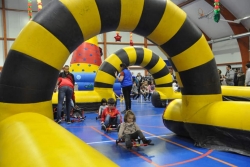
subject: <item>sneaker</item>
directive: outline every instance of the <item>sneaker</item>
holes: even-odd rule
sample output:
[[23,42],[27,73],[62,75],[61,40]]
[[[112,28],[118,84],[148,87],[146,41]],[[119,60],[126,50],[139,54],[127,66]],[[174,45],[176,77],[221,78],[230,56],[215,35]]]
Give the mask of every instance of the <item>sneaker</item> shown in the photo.
[[56,121],[59,125],[60,124],[62,120],[60,119]]
[[101,126],[101,130],[107,131],[105,130],[107,130],[105,124],[102,124]]
[[143,144],[148,144],[148,145],[153,141],[149,139],[150,140],[145,139],[141,141],[143,141]]
[[69,120],[67,120],[67,124],[71,124],[71,121]]

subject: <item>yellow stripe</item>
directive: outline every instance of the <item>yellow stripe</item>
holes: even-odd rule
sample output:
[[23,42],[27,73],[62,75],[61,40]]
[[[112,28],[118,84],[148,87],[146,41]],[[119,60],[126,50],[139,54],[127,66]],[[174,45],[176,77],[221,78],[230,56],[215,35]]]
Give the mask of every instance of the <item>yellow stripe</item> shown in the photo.
[[99,33],[101,29],[101,22],[98,8],[94,0],[74,0],[74,3],[72,3],[72,0],[60,0],[68,9],[74,17],[76,20],[84,36],[84,40],[90,39],[92,37]]
[[135,48],[130,46],[131,47],[127,47],[123,48],[127,54],[129,58],[130,65],[134,65],[136,61],[137,57],[136,51]]
[[[87,144],[68,131],[64,128],[53,121],[39,114],[31,113],[24,113],[20,114],[17,114],[4,120],[5,121],[0,122],[0,130],[1,136],[0,145],[1,149],[0,166],[3,167],[26,167],[30,166],[35,167],[67,167],[71,166],[80,167],[90,167],[99,166],[119,167],[115,163],[92,147]],[[13,155],[18,155],[13,159]],[[100,158],[97,162],[97,157]],[[55,159],[60,158],[57,160]]]
[[[105,99],[111,98],[115,98],[115,97],[114,93],[113,88],[97,88],[95,87],[93,91],[75,91],[75,99],[76,103],[87,103],[100,102],[102,98],[107,98]],[[58,102],[58,92],[54,93],[53,92],[52,100],[52,104],[57,104]],[[50,108],[51,110],[51,105]]]
[[106,57],[105,61],[110,63],[111,64],[120,72],[121,71],[120,64],[122,64],[122,62],[116,54],[112,54],[107,58]]
[[[166,8],[163,16],[161,20],[156,28],[147,38],[153,41],[158,45],[161,45],[165,43],[170,39],[177,33],[184,22],[186,18],[186,13],[182,10],[179,9],[173,2],[169,1],[167,1],[166,6]],[[167,25],[167,29],[166,27]]]
[[98,47],[99,47],[98,42],[97,36],[94,37],[89,39],[90,40],[88,40],[84,42],[89,43],[97,46]]
[[92,66],[88,66],[90,65],[86,63],[73,63],[75,64],[71,64],[70,67],[70,71],[73,72],[91,72],[91,73],[95,71],[96,73],[98,70],[99,68],[100,67],[94,64],[89,64]]
[[189,111],[187,112],[183,112],[183,115],[185,119],[185,121],[189,120],[194,115],[201,109],[205,106],[216,101],[221,101],[222,99],[222,95],[220,94],[213,94],[211,95],[182,95],[182,110],[185,111]]
[[169,83],[173,82],[172,81],[172,77],[169,73],[168,75],[166,75],[160,78],[154,80],[156,84],[157,85]]
[[151,52],[153,51],[145,48],[143,48],[144,50],[143,60],[141,64],[142,67],[144,67],[149,63],[152,58],[152,54],[154,54]]
[[[209,104],[205,106],[198,109],[198,111],[196,107],[194,108],[190,107],[189,110],[190,111],[196,110],[192,114],[188,119],[184,116],[186,112],[181,112],[184,111],[188,111],[184,109],[183,110],[183,105],[187,105],[182,101],[177,99],[173,101],[172,101],[166,109],[165,113],[164,111],[163,119],[167,120],[180,121],[197,124],[208,125],[222,127],[230,128],[231,129],[246,130],[250,131],[250,123],[249,119],[250,115],[250,112],[248,112],[248,108],[250,108],[250,103],[246,102],[232,102],[230,101],[226,102],[220,101],[216,102],[212,102]],[[211,96],[209,99],[214,97]],[[186,101],[190,102],[189,100]]]
[[51,101],[46,101],[44,102],[34,103],[26,104],[22,104],[4,103],[0,103],[2,113],[1,111],[0,114],[0,122],[6,118],[16,114],[27,112],[29,112],[38,113],[50,118],[53,119],[52,105]]
[[41,61],[59,70],[61,69],[63,65],[66,61],[70,54],[68,50],[56,37],[43,27],[37,23],[32,21],[31,20],[28,24],[22,31],[16,39],[11,48],[13,50],[15,50],[21,52]]
[[171,100],[171,104],[170,102],[165,110],[163,117],[163,119],[168,120],[183,122],[183,119],[181,115],[182,102],[181,99],[176,99],[172,101]]
[[187,122],[200,124],[216,126],[242,130],[250,130],[250,120],[249,122],[250,114],[249,110],[250,106],[250,102],[234,102],[228,101],[226,102],[222,101],[220,102],[216,102],[209,105],[208,105],[200,110],[193,116],[187,120]]
[[237,86],[238,87],[232,86],[223,86],[221,87],[222,91],[222,95],[230,96],[234,96],[247,97],[249,98],[250,92],[250,91],[249,87]]
[[[138,0],[134,1],[126,0],[121,0],[121,16],[119,25],[117,29],[119,31],[133,31],[136,27],[138,24],[141,17],[141,16],[143,9],[144,4],[144,0]],[[131,17],[132,16],[134,17]]]
[[176,69],[177,67],[178,72],[185,71],[195,67],[199,66],[208,62],[214,58],[213,54],[209,46],[206,41],[205,37],[202,34],[202,37],[192,46],[185,51],[176,56],[173,57],[172,60],[175,65]]
[[[160,58],[156,64],[155,65],[150,71],[151,74],[154,74],[158,72],[166,66],[166,64],[161,57]],[[166,73],[167,75],[167,72]]]
[[97,76],[96,74],[95,82],[98,82],[105,83],[113,85],[115,81],[115,78],[111,75],[105,72],[99,70]]

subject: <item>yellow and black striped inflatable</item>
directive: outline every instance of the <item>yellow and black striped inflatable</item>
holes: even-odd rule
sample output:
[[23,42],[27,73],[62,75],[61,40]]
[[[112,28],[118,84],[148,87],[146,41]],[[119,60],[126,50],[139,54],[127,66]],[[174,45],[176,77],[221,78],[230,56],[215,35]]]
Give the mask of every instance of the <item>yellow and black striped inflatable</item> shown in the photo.
[[[166,64],[161,57],[160,57],[147,48],[137,47],[126,47],[119,50],[110,56],[103,62],[98,71],[95,79],[94,90],[98,91],[98,90],[103,88],[108,89],[112,88],[115,81],[115,77],[114,73],[116,71],[120,72],[120,64],[124,62],[127,66],[136,65],[143,67],[149,71],[152,75],[154,79],[156,88],[156,94],[160,97],[152,97],[152,104],[156,107],[162,107],[162,103],[166,103],[166,99],[173,99],[180,98],[181,94],[173,91],[172,86],[172,77],[168,70],[168,68]],[[157,99],[160,103],[156,101]]]
[[215,60],[206,40],[199,29],[189,20],[185,13],[169,0],[87,0],[60,0],[53,1],[44,7],[23,29],[13,44],[5,61],[0,80],[0,145],[1,149],[0,166],[20,167],[25,166],[69,166],[73,164],[77,166],[117,166],[113,162],[72,135],[52,121],[51,102],[52,93],[56,82],[59,71],[71,52],[75,50],[82,42],[98,34],[111,31],[129,31],[148,38],[161,48],[168,56],[177,72],[182,89],[182,99],[168,107],[165,113],[177,112],[179,114],[169,114],[166,121],[182,122],[185,128],[198,145],[210,147],[222,145],[222,149],[248,154],[250,150],[248,146],[250,133],[250,122],[249,103],[223,102],[219,82]]
[[[150,50],[146,48],[138,47],[126,47],[119,50],[109,56],[102,64],[98,70],[94,82],[94,91],[75,91],[77,105],[87,109],[97,110],[99,105],[102,98],[115,98],[113,90],[113,85],[116,79],[115,75],[115,71],[121,72],[120,64],[124,63],[129,66],[132,65],[138,65],[143,67],[149,71],[152,75],[154,79],[156,87],[156,91],[152,97],[152,104],[156,107],[163,107],[162,104],[166,104],[166,100],[171,99],[181,98],[181,94],[178,92],[174,92],[172,88],[172,79],[171,75],[168,70],[167,66],[163,59]],[[53,93],[52,102],[54,105],[58,103],[58,96],[57,92]]]

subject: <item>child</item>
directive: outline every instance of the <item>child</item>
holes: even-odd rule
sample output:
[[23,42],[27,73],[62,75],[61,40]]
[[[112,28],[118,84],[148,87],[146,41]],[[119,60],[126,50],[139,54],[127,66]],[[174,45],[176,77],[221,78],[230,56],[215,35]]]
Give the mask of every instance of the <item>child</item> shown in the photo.
[[122,121],[121,115],[119,111],[116,109],[115,104],[115,100],[113,98],[109,98],[111,99],[108,99],[108,107],[105,108],[102,113],[101,118],[101,129],[105,131],[108,129],[105,129],[111,125],[115,125],[114,124],[118,125],[117,128],[119,129],[120,124]]
[[102,113],[103,111],[107,106],[107,101],[104,97],[101,101],[101,106],[99,107],[98,116],[97,118],[101,118]]
[[138,88],[135,81],[134,83],[133,81],[133,84],[131,92],[133,95],[133,99],[137,100],[136,99],[141,95],[138,93]]
[[142,140],[144,144],[150,144],[151,142],[151,140],[147,140],[136,123],[136,118],[134,114],[131,110],[128,110],[125,115],[124,118],[124,122],[122,123],[121,124],[118,135],[118,138],[121,139],[125,140],[126,147],[129,149],[132,148],[132,144],[131,139],[137,139],[138,137],[139,136],[141,140]]
[[154,83],[152,82],[154,81],[148,81],[148,92],[149,90],[148,98],[149,102],[150,100],[150,99],[154,91],[155,87]]
[[178,85],[176,80],[173,80],[172,87],[175,93],[176,92],[180,92],[180,87]]
[[146,100],[147,95],[148,97],[148,91],[145,86],[144,84],[143,84],[140,89],[141,96],[142,95],[143,95],[145,102]]

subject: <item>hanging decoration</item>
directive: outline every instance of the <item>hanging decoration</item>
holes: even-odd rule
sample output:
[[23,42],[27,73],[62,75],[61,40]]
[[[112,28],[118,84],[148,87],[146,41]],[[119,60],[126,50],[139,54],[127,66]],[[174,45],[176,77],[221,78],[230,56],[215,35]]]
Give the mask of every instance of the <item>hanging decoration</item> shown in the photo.
[[39,12],[42,8],[42,1],[41,0],[37,0],[38,10]]
[[130,46],[133,46],[134,45],[133,41],[132,32],[130,32]]
[[114,37],[116,42],[119,42],[117,41],[121,42],[121,40],[122,36],[120,36],[118,30],[116,33],[116,36]]
[[33,19],[32,18],[32,0],[28,0],[28,12],[29,20]]
[[214,21],[218,23],[220,19],[220,0],[214,0]]

